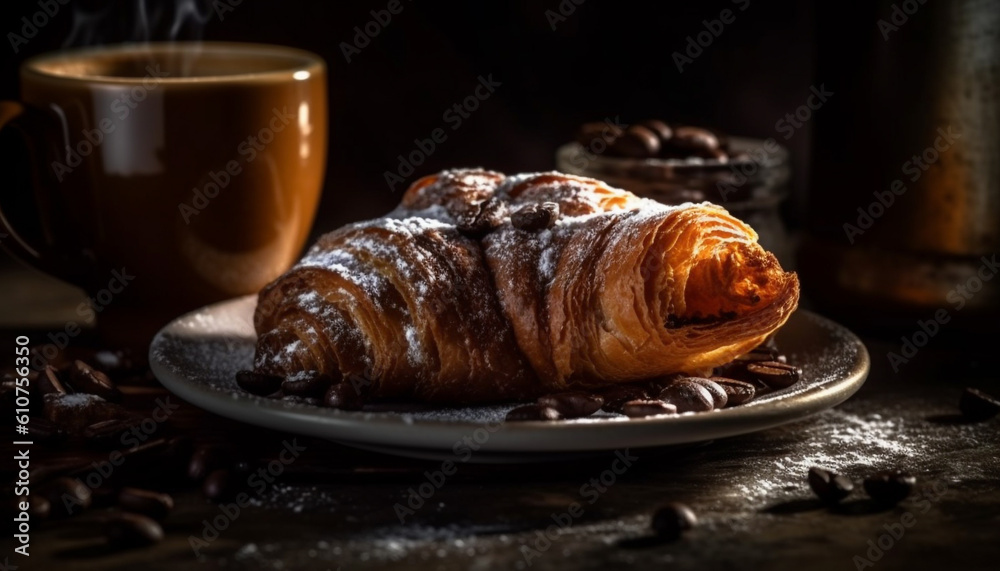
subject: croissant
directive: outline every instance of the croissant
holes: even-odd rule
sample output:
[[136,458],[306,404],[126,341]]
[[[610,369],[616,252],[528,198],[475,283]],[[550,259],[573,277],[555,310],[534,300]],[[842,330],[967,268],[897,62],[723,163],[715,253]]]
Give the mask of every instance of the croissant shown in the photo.
[[759,345],[788,319],[798,302],[798,280],[757,244],[754,230],[711,203],[668,206],[610,187],[596,180],[554,173],[509,176],[484,170],[451,170],[420,179],[407,190],[399,207],[384,217],[346,226],[321,237],[298,264],[261,291],[253,321],[258,335],[254,365],[256,372],[285,376],[310,369],[340,377],[364,374],[371,395],[445,404],[480,403],[526,399],[567,389],[600,387],[681,372],[693,373],[721,365]]

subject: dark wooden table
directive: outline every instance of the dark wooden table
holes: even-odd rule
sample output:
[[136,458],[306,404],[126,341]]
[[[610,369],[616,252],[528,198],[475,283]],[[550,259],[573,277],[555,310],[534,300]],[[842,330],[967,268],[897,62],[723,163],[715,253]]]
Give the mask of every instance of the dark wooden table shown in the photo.
[[[188,433],[204,440],[230,443],[253,467],[266,465],[292,440],[306,449],[272,483],[249,491],[250,504],[232,518],[188,484],[174,484],[177,508],[165,521],[166,540],[152,547],[121,551],[108,549],[100,532],[108,507],[96,507],[70,520],[44,522],[32,529],[31,560],[15,556],[8,536],[1,556],[23,569],[320,569],[371,569],[401,566],[416,569],[603,569],[611,567],[706,569],[997,569],[1000,558],[1000,419],[971,425],[954,416],[961,389],[970,384],[1000,395],[995,352],[997,338],[937,339],[895,374],[885,358],[893,343],[869,339],[874,368],[867,385],[846,404],[805,421],[683,450],[631,451],[632,465],[607,486],[581,488],[610,468],[613,456],[549,464],[499,466],[464,463],[402,524],[395,511],[441,462],[423,462],[362,452],[323,441],[267,431],[219,418],[185,404],[157,428],[156,437]],[[881,469],[903,467],[917,476],[919,492],[894,508],[879,508],[859,489],[838,508],[829,509],[814,501],[804,475],[813,464],[837,469],[856,480]],[[646,541],[650,513],[658,504],[682,501],[698,512],[699,526],[680,541],[664,543]],[[138,412],[150,411],[167,392],[158,386],[138,384],[126,388],[126,404]],[[107,450],[42,451],[36,454],[100,460]],[[13,327],[8,309],[0,342],[7,343],[24,329]],[[565,515],[574,502],[582,504],[582,514]],[[58,288],[43,292],[36,295],[71,296]],[[196,556],[191,538],[206,542]],[[33,322],[34,335],[46,331]]]

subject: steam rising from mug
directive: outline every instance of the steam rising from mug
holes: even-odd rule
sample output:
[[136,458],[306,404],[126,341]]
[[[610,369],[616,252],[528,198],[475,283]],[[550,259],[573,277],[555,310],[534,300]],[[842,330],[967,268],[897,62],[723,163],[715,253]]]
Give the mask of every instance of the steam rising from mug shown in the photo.
[[[62,48],[90,47],[113,43],[135,43],[140,51],[142,43],[184,40],[188,42],[198,42],[202,39],[205,26],[215,13],[212,8],[212,0],[175,0],[171,2],[160,0],[127,0],[123,2],[112,2],[100,9],[88,10],[76,2],[73,9],[71,30]],[[187,76],[193,57],[188,57],[182,64],[179,74]],[[130,4],[131,8],[121,8],[118,4]],[[191,56],[197,56],[196,50]]]

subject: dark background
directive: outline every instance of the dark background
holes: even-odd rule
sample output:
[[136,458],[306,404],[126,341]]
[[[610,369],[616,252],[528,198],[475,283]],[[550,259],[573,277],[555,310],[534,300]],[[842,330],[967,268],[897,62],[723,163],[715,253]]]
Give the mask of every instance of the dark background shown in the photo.
[[[555,148],[572,137],[578,123],[618,116],[627,123],[651,117],[714,127],[733,134],[775,138],[792,149],[794,198],[785,210],[793,227],[801,218],[807,177],[811,121],[785,142],[774,123],[804,103],[814,82],[816,21],[813,2],[755,0],[735,2],[615,2],[588,0],[577,6],[569,0],[490,2],[426,2],[402,0],[403,10],[348,63],[340,47],[372,19],[370,11],[384,9],[389,1],[247,0],[220,15],[207,1],[71,1],[15,55],[6,34],[21,28],[20,18],[38,11],[37,0],[4,0],[0,22],[5,41],[0,46],[0,98],[18,97],[17,66],[27,57],[67,46],[177,38],[258,42],[291,45],[321,54],[330,66],[331,142],[324,197],[314,235],[348,221],[378,216],[397,204],[402,188],[390,192],[383,173],[397,170],[399,155],[413,151],[415,138],[426,138],[434,128],[448,126],[441,117],[445,110],[474,92],[479,75],[490,75],[503,85],[454,132],[406,182],[443,168],[481,166],[512,172],[553,169]],[[679,72],[671,56],[728,7],[737,15],[707,49]],[[855,15],[874,33],[876,16],[870,8]],[[570,13],[552,29],[546,11],[560,12]],[[188,15],[175,33],[171,33],[177,13]]]

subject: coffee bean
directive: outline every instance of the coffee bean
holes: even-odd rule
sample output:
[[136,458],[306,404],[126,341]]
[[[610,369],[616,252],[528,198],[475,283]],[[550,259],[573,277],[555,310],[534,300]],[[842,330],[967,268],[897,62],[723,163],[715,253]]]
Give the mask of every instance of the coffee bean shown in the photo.
[[696,383],[682,379],[664,389],[659,395],[659,399],[675,406],[678,413],[693,412],[704,412],[714,410],[714,398],[708,389]]
[[682,126],[674,129],[672,138],[669,145],[671,150],[686,156],[705,156],[719,148],[719,141],[715,134],[708,130],[696,127]]
[[146,516],[158,521],[165,519],[174,506],[174,500],[170,495],[149,490],[127,487],[120,490],[117,500],[120,507],[126,511]]
[[783,363],[776,361],[764,361],[762,362],[753,362],[746,365],[747,372],[758,380],[775,389],[784,388],[793,385],[799,380],[801,371],[799,368]]
[[603,411],[622,414],[624,402],[647,399],[651,396],[646,389],[637,385],[617,385],[604,390],[602,393],[604,400]]
[[32,523],[39,523],[48,518],[51,513],[51,501],[44,496],[34,493],[24,497],[14,497],[12,500],[12,513],[18,513],[21,511],[19,503],[24,502],[28,502],[28,507],[27,512],[31,519]]
[[75,390],[99,396],[110,402],[121,402],[122,394],[106,374],[91,367],[82,361],[76,359],[68,368],[69,381]]
[[213,471],[230,467],[233,462],[232,454],[228,449],[217,445],[202,445],[197,447],[191,457],[188,467],[187,473],[189,478],[194,481],[200,481],[208,476]]
[[622,129],[613,123],[601,122],[593,122],[582,125],[578,131],[576,139],[579,144],[583,146],[586,150],[594,154],[603,154],[615,140],[623,134]]
[[66,432],[58,425],[42,417],[30,417],[27,427],[28,431],[29,439],[37,443],[52,446],[63,443],[67,438]]
[[660,140],[656,133],[642,125],[632,125],[626,129],[623,135],[615,140],[609,148],[609,153],[618,156],[632,158],[648,158],[658,156],[660,149]]
[[646,399],[644,400],[634,400],[625,402],[622,406],[622,412],[627,416],[633,418],[644,417],[658,415],[677,414],[677,408],[673,405],[660,400]]
[[808,472],[808,481],[811,488],[818,497],[825,502],[830,503],[836,503],[848,496],[854,487],[853,483],[848,477],[834,473],[818,467],[811,467]]
[[961,396],[959,403],[959,407],[961,412],[967,419],[975,421],[981,421],[989,419],[1000,413],[1000,400],[984,392],[974,388],[966,388]]
[[50,502],[52,514],[62,516],[74,515],[87,508],[92,504],[92,496],[91,489],[78,479],[70,477],[60,477],[51,481],[42,488],[42,495]]
[[283,380],[280,376],[265,374],[247,370],[243,370],[236,373],[236,381],[239,387],[252,394],[260,396],[268,396],[278,391],[281,387]]
[[728,402],[728,393],[722,386],[710,379],[699,377],[688,377],[687,380],[697,384],[705,388],[711,393],[713,400],[713,407],[716,409],[724,408]]
[[727,407],[737,406],[743,404],[752,400],[756,393],[755,387],[751,384],[743,381],[721,377],[711,377],[711,380],[720,386],[727,393]]
[[348,382],[343,382],[329,387],[323,397],[323,405],[332,408],[344,410],[361,410],[364,405],[364,398]]
[[678,538],[685,532],[697,525],[697,518],[694,512],[688,506],[678,503],[672,503],[659,508],[653,515],[651,519],[651,526],[653,530],[661,539],[674,540]]
[[83,437],[93,444],[113,447],[119,445],[124,446],[122,439],[124,435],[139,425],[138,421],[131,419],[124,420],[120,419],[109,419],[111,420],[101,421],[90,425],[83,430]]
[[910,495],[916,483],[916,477],[906,472],[898,470],[888,470],[876,474],[864,480],[864,488],[871,498],[880,504],[895,505]]
[[638,121],[637,125],[644,127],[656,134],[661,145],[668,142],[673,136],[673,130],[665,123],[659,120],[651,120]]
[[204,496],[208,499],[214,501],[224,501],[231,498],[235,490],[234,479],[231,471],[226,469],[219,469],[211,472],[206,478],[203,483],[202,490]]
[[516,228],[529,232],[536,232],[553,227],[559,215],[559,207],[557,203],[550,202],[546,202],[541,204],[530,204],[523,206],[512,213],[510,218],[512,225]]
[[727,153],[721,149],[716,149],[711,151],[704,153],[703,158],[716,160],[721,163],[727,163],[729,158]]
[[515,408],[508,412],[505,418],[507,422],[522,421],[552,421],[561,419],[562,417],[558,411],[554,408],[537,404],[532,404]]
[[46,366],[39,377],[38,382],[38,386],[39,390],[42,395],[54,394],[59,395],[64,395],[68,393],[63,382],[61,380],[57,370],[51,366]]
[[573,391],[544,396],[537,399],[537,404],[555,409],[565,418],[576,418],[588,416],[601,409],[604,403],[604,399],[601,395],[577,391]]
[[748,352],[735,358],[734,361],[743,362],[772,361],[776,360],[779,356],[777,351],[767,347],[760,346]]
[[315,370],[309,370],[289,376],[281,383],[281,391],[286,395],[308,398],[318,398],[322,397],[328,388],[333,384],[334,380],[330,375],[321,373]]
[[165,535],[159,523],[148,517],[139,514],[123,512],[110,516],[105,525],[105,533],[108,544],[116,548],[124,548],[143,547],[155,544],[161,541]]
[[146,373],[148,365],[145,356],[128,349],[119,349],[115,350],[100,350],[93,354],[91,361],[102,371],[114,379],[122,379],[126,377]]
[[477,240],[488,234],[503,224],[508,214],[507,206],[504,201],[491,198],[477,205],[458,218],[457,225],[457,230],[464,235]]

